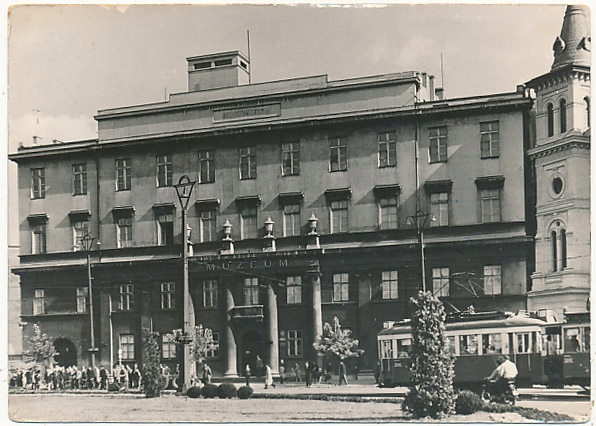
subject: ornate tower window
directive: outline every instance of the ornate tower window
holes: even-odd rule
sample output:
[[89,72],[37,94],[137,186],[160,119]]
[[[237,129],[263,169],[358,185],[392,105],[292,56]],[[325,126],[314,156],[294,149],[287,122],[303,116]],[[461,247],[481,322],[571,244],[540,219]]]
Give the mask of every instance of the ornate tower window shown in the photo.
[[547,106],[547,136],[551,138],[554,134],[554,109],[553,104],[549,103]]

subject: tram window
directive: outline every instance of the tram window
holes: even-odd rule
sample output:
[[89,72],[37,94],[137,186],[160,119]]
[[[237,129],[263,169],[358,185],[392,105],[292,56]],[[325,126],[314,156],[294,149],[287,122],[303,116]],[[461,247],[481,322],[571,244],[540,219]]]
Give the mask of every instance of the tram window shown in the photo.
[[381,350],[382,358],[385,359],[391,359],[393,358],[393,354],[392,341],[390,340],[385,340],[381,341]]
[[482,334],[482,341],[483,353],[487,354],[498,353],[502,353],[502,339],[500,333],[493,333],[489,334]]
[[564,350],[566,353],[573,352],[581,352],[582,350],[581,344],[579,340],[580,331],[579,328],[568,328],[564,330]]
[[543,336],[544,341],[543,342],[543,348],[546,352],[546,355],[555,355],[560,353],[560,334],[549,335]]
[[478,342],[477,335],[459,335],[460,346],[459,344],[460,350],[460,355],[467,355],[478,354]]
[[400,358],[406,358],[410,356],[410,354],[412,343],[411,339],[399,339],[397,342],[397,357]]
[[533,352],[533,343],[535,343],[535,339],[534,342],[531,337],[531,333],[518,333],[517,336],[517,353],[529,353]]
[[452,355],[456,355],[456,348],[455,337],[453,336],[446,336],[445,345],[446,352]]
[[583,327],[582,330],[583,330],[582,339],[584,347],[584,352],[589,352],[590,350],[590,327]]

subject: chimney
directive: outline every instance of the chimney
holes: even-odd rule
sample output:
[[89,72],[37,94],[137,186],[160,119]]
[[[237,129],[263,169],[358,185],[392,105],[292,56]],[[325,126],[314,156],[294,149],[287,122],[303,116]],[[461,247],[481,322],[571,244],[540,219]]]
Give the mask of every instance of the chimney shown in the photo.
[[248,58],[238,50],[226,52],[192,57],[187,58],[188,66],[188,92],[204,90],[223,88],[249,84],[250,62]]
[[436,100],[444,100],[444,89],[442,88],[436,88],[435,91],[435,96]]

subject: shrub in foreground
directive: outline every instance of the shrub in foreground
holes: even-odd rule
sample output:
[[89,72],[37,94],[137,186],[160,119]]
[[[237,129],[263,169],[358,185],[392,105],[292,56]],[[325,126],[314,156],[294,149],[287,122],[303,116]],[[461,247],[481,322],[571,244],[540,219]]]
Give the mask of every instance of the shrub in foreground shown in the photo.
[[201,388],[200,388],[196,386],[193,386],[187,389],[186,395],[191,398],[199,398],[201,395]]
[[250,398],[253,394],[253,389],[249,386],[242,386],[237,390],[237,394],[238,398],[242,399],[246,399]]
[[484,404],[480,396],[472,391],[464,390],[458,393],[455,404],[455,412],[458,414],[472,414],[482,409]]
[[231,383],[223,383],[218,386],[217,395],[219,398],[224,399],[235,398],[237,395],[237,390],[235,386]]
[[205,398],[214,398],[218,396],[218,386],[214,384],[206,384],[201,390],[201,395]]

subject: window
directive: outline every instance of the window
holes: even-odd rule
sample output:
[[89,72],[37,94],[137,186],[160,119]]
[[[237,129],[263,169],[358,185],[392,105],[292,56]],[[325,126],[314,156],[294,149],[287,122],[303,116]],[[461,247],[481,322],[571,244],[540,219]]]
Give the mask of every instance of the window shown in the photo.
[[288,350],[287,355],[290,357],[301,357],[303,353],[303,334],[302,330],[288,330],[287,336],[288,346]]
[[45,168],[36,168],[31,170],[32,175],[31,194],[31,199],[41,199],[45,198]]
[[445,192],[439,192],[430,194],[430,208],[432,216],[435,220],[431,222],[431,226],[449,226],[449,193]]
[[76,288],[76,312],[79,313],[86,313],[87,311],[88,288],[89,287],[80,287]]
[[283,215],[284,237],[295,236],[300,235],[300,204],[286,204],[283,208]]
[[46,223],[38,223],[32,225],[31,230],[32,228],[32,254],[46,254],[46,234],[47,228]]
[[580,341],[581,335],[579,326],[572,328],[564,328],[564,352],[566,353],[579,352],[583,352],[582,342]]
[[132,217],[127,216],[117,218],[117,240],[118,248],[132,247]]
[[259,295],[258,278],[255,277],[251,278],[244,278],[244,305],[248,306],[255,305],[259,305]]
[[337,200],[331,202],[331,229],[332,233],[343,233],[348,231],[348,200]]
[[484,268],[484,291],[485,295],[498,295],[502,294],[502,276],[501,265],[485,265]]
[[584,109],[586,126],[588,128],[592,127],[591,126],[591,111],[590,98],[585,96],[584,101]]
[[120,343],[119,347],[122,351],[122,360],[134,360],[135,358],[134,335],[130,334],[120,334]]
[[131,158],[123,158],[121,159],[116,159],[116,191],[122,191],[131,190]]
[[347,170],[347,150],[345,142],[342,138],[335,137],[329,139],[330,171],[332,172],[339,171],[343,171]]
[[160,283],[161,297],[161,309],[166,310],[175,309],[175,282],[168,282],[166,283]]
[[397,197],[385,197],[379,199],[379,222],[381,230],[394,229],[398,229],[398,206]]
[[480,123],[481,156],[481,158],[494,158],[499,157],[500,150],[499,141],[499,121],[492,121],[488,122]]
[[206,349],[206,358],[218,358],[219,356],[219,332],[212,332],[212,341],[213,339],[212,345],[208,345],[210,346]]
[[338,274],[333,274],[333,302],[341,302],[349,300],[349,273],[340,273]]
[[257,220],[257,207],[250,205],[246,205],[241,208],[241,239],[246,239],[257,238],[258,229]]
[[253,146],[249,147],[239,148],[239,171],[241,180],[252,179],[257,179],[256,154],[256,147]]
[[133,294],[133,284],[123,284],[119,286],[119,305],[118,303],[119,310],[132,310],[134,301]]
[[501,189],[480,189],[479,192],[480,199],[481,223],[486,223],[501,222]]
[[81,221],[76,221],[72,222],[73,232],[73,243],[74,251],[79,251],[83,250],[82,241],[85,235],[89,234],[89,223],[87,220]]
[[409,357],[412,350],[412,340],[411,338],[407,338],[405,339],[397,339],[397,357],[400,358],[405,358]]
[[176,344],[172,336],[167,334],[162,334],[162,359],[171,359],[176,358]]
[[563,133],[567,131],[567,116],[566,105],[566,101],[565,99],[561,99],[559,103],[559,111],[560,129],[560,133]]
[[202,210],[200,213],[200,242],[206,242],[215,241],[216,237],[216,210]]
[[86,164],[73,164],[73,195],[83,195],[87,194],[87,173]]
[[215,182],[215,169],[213,153],[212,151],[198,151],[199,171],[198,175],[199,179],[199,183],[203,184],[206,183],[211,183]]
[[167,187],[172,186],[172,169],[173,171],[172,163],[172,159],[171,155],[165,154],[167,155],[159,155],[156,157],[157,167],[157,187]]
[[474,355],[478,354],[478,340],[477,335],[460,335],[459,337],[460,355]]
[[557,220],[553,225],[556,229],[552,229],[550,233],[551,245],[551,272],[562,270],[567,267],[568,256],[567,251],[567,236],[566,231],[561,222]]
[[500,333],[492,333],[488,334],[482,334],[482,345],[484,354],[499,353],[503,353],[502,337]]
[[217,307],[218,303],[218,286],[216,280],[205,280],[202,285],[203,289],[203,307]]
[[534,352],[538,349],[537,346],[536,332],[528,332],[526,333],[517,333],[517,353],[530,353]]
[[286,278],[286,300],[287,304],[302,304],[302,285],[300,276],[290,276]]
[[383,271],[381,274],[381,287],[382,299],[398,299],[398,271]]
[[377,134],[378,144],[378,168],[392,167],[396,166],[396,136],[395,132],[383,132]]
[[159,209],[156,213],[158,237],[158,245],[161,246],[170,245],[174,244],[174,222],[173,213],[170,211],[166,212]]
[[446,336],[445,339],[445,348],[447,353],[452,355],[455,356],[456,354],[456,337],[454,336]]
[[34,293],[33,308],[33,314],[37,315],[46,314],[46,309],[47,303],[46,298],[45,289],[35,289]]
[[282,176],[290,176],[299,175],[300,170],[299,163],[300,159],[299,142],[288,142],[282,144]]
[[392,359],[393,357],[393,349],[392,340],[382,340],[381,342],[380,340],[381,348],[381,358],[384,359]]
[[558,259],[557,240],[557,236],[556,231],[552,230],[550,236],[551,234],[551,249],[552,257],[551,255],[552,265],[552,271],[557,271],[558,267]]
[[547,133],[548,137],[550,137],[554,135],[554,109],[553,104],[549,103],[547,106]]
[[432,268],[432,275],[433,295],[440,297],[449,297],[450,272],[448,267],[442,267],[438,268]]
[[429,128],[429,163],[442,162],[447,162],[447,126],[440,126],[442,127]]
[[563,269],[567,267],[567,253],[566,234],[566,230],[564,229],[560,229],[560,235],[561,257],[561,269]]

